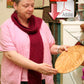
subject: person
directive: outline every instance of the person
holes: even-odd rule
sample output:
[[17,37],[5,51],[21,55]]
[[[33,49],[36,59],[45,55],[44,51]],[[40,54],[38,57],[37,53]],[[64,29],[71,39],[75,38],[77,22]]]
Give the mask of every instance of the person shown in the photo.
[[64,51],[67,51],[68,46],[64,45],[60,45],[60,46],[55,44],[55,41],[48,26],[47,25],[42,19],[33,15],[34,7],[34,0],[14,0],[14,7],[15,11],[14,12],[9,19],[4,22],[0,27],[1,31],[0,32],[0,51],[4,52],[3,53],[3,56],[1,66],[1,84],[53,84],[53,75],[58,73],[56,69],[52,67],[52,62],[51,64],[52,59],[51,58],[51,54],[58,54]]

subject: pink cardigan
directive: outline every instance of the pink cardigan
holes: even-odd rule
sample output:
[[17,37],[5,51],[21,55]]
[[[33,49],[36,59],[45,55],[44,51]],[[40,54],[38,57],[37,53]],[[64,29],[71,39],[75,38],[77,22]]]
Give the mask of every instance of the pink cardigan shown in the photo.
[[[10,51],[14,50],[18,52],[20,54],[27,58],[29,58],[30,46],[30,42],[28,34],[27,34],[21,30],[12,22],[11,18],[9,18],[6,22],[2,24],[0,28],[1,28],[0,37],[0,51]],[[9,60],[3,55],[1,66],[1,84],[21,84],[19,83],[23,80],[27,80],[27,70],[20,67],[16,65]],[[50,65],[52,65],[51,61],[52,59],[50,51],[50,47],[54,44],[55,44],[55,41],[48,26],[47,25],[44,21],[42,21],[41,30],[40,28],[40,33],[42,37],[44,45],[44,63],[46,63]],[[45,79],[46,83],[47,84],[53,84],[53,76],[50,76],[42,75],[42,79]]]

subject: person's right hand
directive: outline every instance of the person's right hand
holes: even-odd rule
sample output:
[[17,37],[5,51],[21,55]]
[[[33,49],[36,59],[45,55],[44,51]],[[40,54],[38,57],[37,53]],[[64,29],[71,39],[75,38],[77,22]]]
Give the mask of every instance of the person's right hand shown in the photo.
[[53,68],[52,67],[52,66],[45,63],[41,63],[43,64],[38,64],[38,68],[39,67],[37,71],[45,75],[54,75],[52,74],[56,75],[57,74],[57,70]]

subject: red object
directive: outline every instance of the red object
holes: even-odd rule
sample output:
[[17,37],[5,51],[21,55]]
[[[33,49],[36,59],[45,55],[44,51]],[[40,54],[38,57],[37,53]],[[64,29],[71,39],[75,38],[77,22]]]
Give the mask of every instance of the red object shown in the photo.
[[51,12],[49,14],[52,18],[54,21],[56,18],[59,14],[59,12],[57,12],[57,5],[58,4],[54,3],[52,4],[51,5]]
[[79,41],[74,45],[82,45]]
[[52,2],[59,2],[66,1],[68,0],[49,0]]
[[83,76],[82,74],[82,80],[84,80],[84,68],[83,67],[82,72]]

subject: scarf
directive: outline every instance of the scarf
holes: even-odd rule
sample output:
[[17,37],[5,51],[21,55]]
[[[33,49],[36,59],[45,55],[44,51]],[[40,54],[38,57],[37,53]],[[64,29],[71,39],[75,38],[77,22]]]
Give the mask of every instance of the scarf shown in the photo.
[[[28,20],[29,27],[28,28],[22,25],[18,19],[16,10],[11,16],[11,18],[15,25],[19,26],[17,27],[19,28],[23,31],[27,33],[29,35],[30,41],[30,58],[29,59],[37,63],[43,63],[43,52],[44,54],[43,50],[44,51],[42,39],[39,31],[41,26],[42,21],[43,20],[39,18],[34,16],[33,14]],[[40,82],[42,82],[41,78],[42,80],[42,76],[41,73],[31,70],[28,70],[28,84],[43,84]]]

